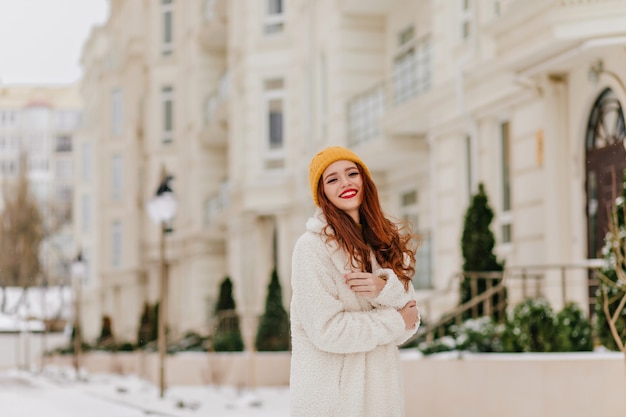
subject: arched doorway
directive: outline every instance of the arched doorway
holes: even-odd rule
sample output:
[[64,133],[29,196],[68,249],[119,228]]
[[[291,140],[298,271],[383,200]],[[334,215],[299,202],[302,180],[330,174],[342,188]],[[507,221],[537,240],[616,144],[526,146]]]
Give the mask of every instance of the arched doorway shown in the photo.
[[605,235],[608,230],[610,212],[617,196],[622,194],[623,175],[626,168],[626,151],[624,147],[624,140],[626,136],[622,107],[617,96],[611,89],[607,88],[598,97],[591,111],[588,122],[586,136],[586,178],[587,210],[587,252],[588,258],[600,258]]

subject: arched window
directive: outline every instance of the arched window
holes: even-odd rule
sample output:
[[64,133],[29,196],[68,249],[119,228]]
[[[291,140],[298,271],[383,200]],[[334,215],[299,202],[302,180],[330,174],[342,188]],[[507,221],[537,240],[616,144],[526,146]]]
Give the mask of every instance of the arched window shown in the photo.
[[612,90],[607,88],[599,96],[595,102],[589,116],[586,134],[586,180],[587,204],[588,258],[601,258],[601,250],[608,227],[611,210],[616,198],[621,195],[624,172],[626,168],[626,151],[624,147],[626,132],[622,107],[618,98]]
[[625,137],[624,117],[621,104],[614,92],[610,89],[606,89],[600,95],[596,101],[592,110],[589,118],[586,136],[586,144],[587,150],[599,149],[613,145],[618,143],[622,143]]

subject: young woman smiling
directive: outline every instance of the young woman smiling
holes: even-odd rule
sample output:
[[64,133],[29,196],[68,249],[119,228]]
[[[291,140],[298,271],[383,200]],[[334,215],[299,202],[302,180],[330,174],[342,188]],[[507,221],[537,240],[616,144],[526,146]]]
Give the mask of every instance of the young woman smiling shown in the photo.
[[396,225],[384,216],[376,187],[364,162],[351,150],[336,146],[323,149],[311,161],[309,175],[313,201],[319,207],[306,224],[306,232],[297,240],[292,257],[292,298],[290,311],[292,339],[292,353],[290,382],[291,398],[291,416],[296,417],[404,417],[403,397],[397,347],[416,332],[420,321],[411,280],[414,270],[415,257],[411,234],[402,234]]

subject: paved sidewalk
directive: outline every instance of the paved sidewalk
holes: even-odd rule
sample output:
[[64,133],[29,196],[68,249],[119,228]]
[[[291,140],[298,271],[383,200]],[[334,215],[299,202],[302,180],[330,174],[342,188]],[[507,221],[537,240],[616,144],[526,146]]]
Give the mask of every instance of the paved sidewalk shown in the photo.
[[111,380],[107,380],[108,376],[99,375],[92,378],[89,384],[85,386],[84,391],[92,396],[116,403],[137,408],[149,413],[156,413],[166,417],[188,417],[192,416],[231,417],[289,417],[289,411],[288,388],[259,388],[254,390],[238,389],[231,387],[199,386],[175,386],[167,389],[163,399],[159,398],[158,389],[151,385],[132,376],[124,378],[115,377]]
[[5,417],[145,417],[145,413],[139,409],[117,404],[87,395],[79,390],[54,385],[46,382],[37,377],[33,377],[27,373],[13,372],[0,372],[0,416]]
[[42,373],[35,373],[19,371],[0,372],[0,417],[136,417],[150,415],[157,417],[289,417],[289,393],[287,387],[271,388],[260,388],[253,390],[239,389],[232,387],[200,386],[175,386],[167,389],[164,398],[159,398],[157,387],[135,377],[103,374],[85,375],[79,381],[75,376],[72,369],[47,369]]

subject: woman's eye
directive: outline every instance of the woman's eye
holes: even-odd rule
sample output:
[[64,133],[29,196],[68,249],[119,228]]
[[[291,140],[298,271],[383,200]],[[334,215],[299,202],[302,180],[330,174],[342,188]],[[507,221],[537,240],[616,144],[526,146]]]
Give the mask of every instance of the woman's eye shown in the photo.
[[336,181],[336,178],[331,178],[327,180],[327,184],[330,184]]
[[348,175],[351,177],[357,176],[359,174],[358,171],[352,171],[354,172],[350,172]]

